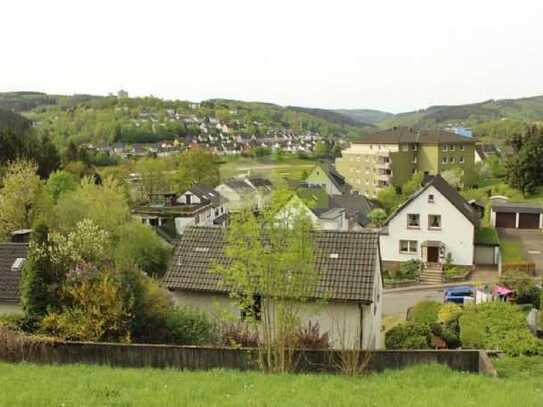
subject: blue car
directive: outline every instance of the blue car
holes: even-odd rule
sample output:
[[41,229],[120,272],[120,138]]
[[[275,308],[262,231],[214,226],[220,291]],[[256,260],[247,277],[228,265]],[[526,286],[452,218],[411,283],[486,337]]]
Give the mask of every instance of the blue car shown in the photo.
[[475,291],[473,287],[469,286],[461,286],[457,287],[453,287],[445,289],[444,294],[444,303],[451,302],[459,304],[463,304],[467,301],[473,301],[475,298]]

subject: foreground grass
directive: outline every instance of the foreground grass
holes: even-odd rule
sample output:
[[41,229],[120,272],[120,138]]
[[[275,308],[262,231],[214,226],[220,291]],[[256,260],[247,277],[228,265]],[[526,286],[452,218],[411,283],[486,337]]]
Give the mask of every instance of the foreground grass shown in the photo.
[[[267,375],[255,372],[243,373],[228,371],[191,372],[145,369],[120,369],[90,366],[39,366],[27,364],[16,365],[0,363],[0,406],[276,406],[513,406],[543,406],[543,382],[536,376],[509,377],[504,379],[491,378],[480,375],[454,372],[442,366],[417,366],[401,371],[391,371],[381,374],[358,378],[324,375]],[[508,366],[509,371],[514,371],[516,366]]]

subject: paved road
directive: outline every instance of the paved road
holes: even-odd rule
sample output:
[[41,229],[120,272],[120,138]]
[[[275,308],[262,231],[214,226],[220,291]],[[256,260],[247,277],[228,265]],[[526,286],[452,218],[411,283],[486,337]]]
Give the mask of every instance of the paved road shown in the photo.
[[515,240],[520,242],[523,250],[523,257],[527,260],[531,259],[536,264],[536,270],[538,274],[543,274],[543,233],[539,230],[528,230],[508,229],[498,228],[498,232],[500,239],[509,240]]
[[443,298],[443,289],[434,289],[430,290],[411,291],[396,293],[385,293],[383,299],[383,316],[389,316],[394,315],[402,318],[406,318],[407,309],[419,302],[425,300],[432,300],[442,302]]

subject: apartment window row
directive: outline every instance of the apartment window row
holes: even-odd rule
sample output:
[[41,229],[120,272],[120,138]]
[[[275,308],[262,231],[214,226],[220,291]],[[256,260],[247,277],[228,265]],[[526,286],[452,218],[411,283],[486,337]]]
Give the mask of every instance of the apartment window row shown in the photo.
[[[441,215],[430,214],[428,217],[428,230],[440,230],[442,225],[441,220]],[[411,229],[421,229],[420,214],[407,214],[407,227]],[[433,202],[433,196],[432,199]],[[429,200],[430,203],[430,197]]]
[[[456,145],[452,144],[448,145],[449,144],[443,144],[442,147],[442,151],[455,151]],[[465,147],[464,145],[458,145],[458,147],[460,151],[464,151]]]
[[[456,163],[456,159],[455,157],[451,157],[446,156],[442,157],[442,164],[454,164]],[[465,163],[464,162],[464,157],[462,156],[461,155],[458,159],[458,163],[461,164]]]
[[414,143],[410,143],[412,144],[403,144],[401,145],[401,149],[403,152],[414,151],[418,151],[418,145]]

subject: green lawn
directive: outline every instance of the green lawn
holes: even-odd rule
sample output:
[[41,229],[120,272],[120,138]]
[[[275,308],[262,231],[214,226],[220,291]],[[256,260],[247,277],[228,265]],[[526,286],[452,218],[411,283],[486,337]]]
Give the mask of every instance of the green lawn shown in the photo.
[[517,368],[514,364],[505,365],[509,373],[507,378],[494,378],[473,374],[454,372],[442,366],[419,366],[400,371],[391,371],[381,374],[358,378],[324,375],[267,375],[259,373],[243,373],[227,371],[195,372],[143,369],[117,369],[106,367],[76,366],[55,366],[43,367],[27,364],[16,365],[1,363],[0,368],[0,406],[226,406],[433,406],[521,406],[526,407],[543,405],[543,381],[536,375],[515,375]]
[[221,178],[223,179],[250,172],[251,175],[257,175],[264,176],[268,178],[272,178],[276,177],[297,180],[303,179],[304,172],[309,173],[315,165],[315,161],[308,159],[302,159],[287,156],[281,159],[276,160],[271,157],[258,159],[246,158],[242,157],[230,158],[220,165]]
[[503,239],[505,240],[501,240],[501,250],[502,258],[503,262],[519,263],[524,261],[522,250],[522,247],[519,241],[511,240],[507,240]]
[[492,245],[501,243],[500,242],[496,229],[488,227],[481,227],[477,229],[475,237],[475,244]]

